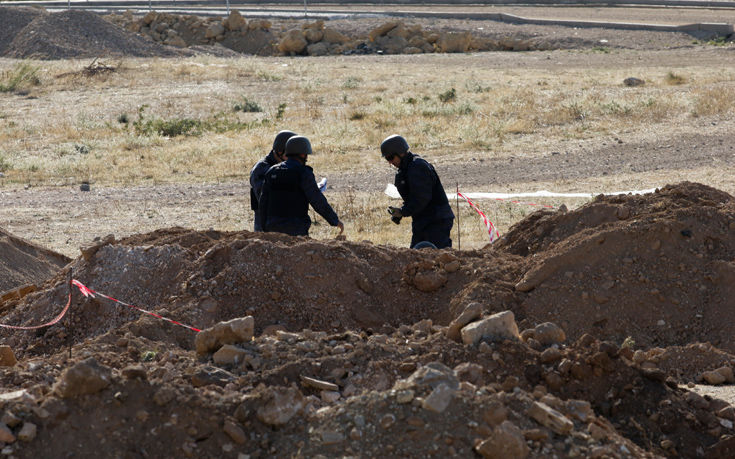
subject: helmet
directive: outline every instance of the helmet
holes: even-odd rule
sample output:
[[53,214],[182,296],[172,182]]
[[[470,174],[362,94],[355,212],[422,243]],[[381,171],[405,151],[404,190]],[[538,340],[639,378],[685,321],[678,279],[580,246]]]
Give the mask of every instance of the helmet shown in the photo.
[[396,155],[403,155],[409,151],[409,146],[405,138],[399,135],[392,135],[383,140],[380,147],[382,156],[385,157]]
[[312,150],[310,142],[306,137],[297,135],[292,137],[286,142],[285,149],[285,155],[288,156],[303,154],[308,155],[312,154]]
[[285,146],[288,139],[292,137],[298,135],[291,131],[285,130],[281,130],[276,136],[273,142],[273,146],[272,147],[273,151],[281,153],[285,150]]

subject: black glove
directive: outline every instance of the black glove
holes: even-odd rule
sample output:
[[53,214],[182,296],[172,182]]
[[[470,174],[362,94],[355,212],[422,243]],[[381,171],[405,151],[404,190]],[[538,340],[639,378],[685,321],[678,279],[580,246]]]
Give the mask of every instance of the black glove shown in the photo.
[[388,209],[387,208],[389,214],[393,217],[403,217],[402,213],[400,208],[391,206],[389,206]]
[[402,217],[396,216],[392,216],[391,219],[392,222],[396,224],[400,224]]

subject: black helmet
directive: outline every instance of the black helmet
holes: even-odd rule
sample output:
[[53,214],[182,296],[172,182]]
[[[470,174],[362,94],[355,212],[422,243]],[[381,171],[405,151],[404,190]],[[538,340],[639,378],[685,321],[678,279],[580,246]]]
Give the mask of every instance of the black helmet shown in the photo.
[[288,156],[297,155],[301,154],[308,155],[312,154],[312,150],[310,142],[306,137],[297,135],[292,137],[286,142],[285,149],[285,155]]
[[405,138],[399,135],[392,135],[383,140],[380,147],[382,156],[385,158],[391,156],[398,155],[402,156],[409,151],[409,146]]
[[291,131],[285,130],[281,130],[276,136],[273,142],[273,147],[272,145],[272,150],[279,153],[285,151],[285,146],[288,140],[292,137],[298,135]]

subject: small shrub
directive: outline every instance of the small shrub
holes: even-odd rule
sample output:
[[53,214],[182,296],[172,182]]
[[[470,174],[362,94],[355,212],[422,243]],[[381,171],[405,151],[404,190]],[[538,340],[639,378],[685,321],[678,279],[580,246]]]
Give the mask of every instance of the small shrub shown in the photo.
[[404,103],[412,105],[415,105],[417,101],[416,100],[416,99],[412,97],[408,97],[404,99]]
[[282,119],[286,109],[287,105],[286,103],[280,103],[277,109],[276,118],[278,120]]
[[713,46],[726,46],[728,41],[726,36],[719,36],[714,38],[707,41],[707,44]]
[[635,341],[631,336],[627,336],[621,345],[622,348],[627,348],[625,347],[632,349],[635,347]]
[[10,92],[15,91],[24,87],[40,85],[40,81],[37,75],[39,68],[26,63],[19,63],[11,70],[9,70],[0,74],[0,92]]
[[155,351],[149,350],[150,351],[146,351],[142,354],[141,355],[140,360],[144,362],[146,362],[153,361],[156,357],[157,353]]
[[685,78],[670,71],[671,72],[668,72],[665,78],[666,83],[670,85],[680,85],[685,83]]
[[247,112],[245,113],[254,112],[262,112],[263,110],[257,102],[251,101],[244,97],[243,96],[243,100],[234,104],[233,110],[237,112],[238,111]]
[[129,118],[127,114],[128,113],[120,113],[117,118],[117,122],[121,124],[126,124],[126,126],[129,122]]
[[346,79],[342,86],[343,88],[348,89],[354,89],[358,88],[360,84],[363,80],[361,78],[357,77],[353,77],[351,76]]
[[355,121],[364,119],[366,116],[367,115],[363,112],[357,111],[359,112],[353,112],[349,117],[349,119]]
[[456,92],[455,88],[451,88],[451,89],[445,92],[438,95],[439,100],[443,103],[453,102],[456,98]]
[[610,49],[606,47],[602,46],[596,46],[591,49],[592,52],[602,53],[604,54],[608,54],[610,53]]
[[7,161],[3,155],[0,155],[0,172],[6,172],[12,169],[12,166],[9,161]]

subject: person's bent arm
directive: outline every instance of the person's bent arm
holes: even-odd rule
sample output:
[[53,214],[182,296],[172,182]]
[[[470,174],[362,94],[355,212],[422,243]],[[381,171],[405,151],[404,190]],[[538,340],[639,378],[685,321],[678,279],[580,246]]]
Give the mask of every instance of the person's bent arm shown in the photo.
[[337,226],[341,223],[336,213],[328,202],[326,198],[318,188],[313,172],[308,167],[302,177],[302,181],[301,185],[309,203],[314,209],[318,213],[332,226]]

